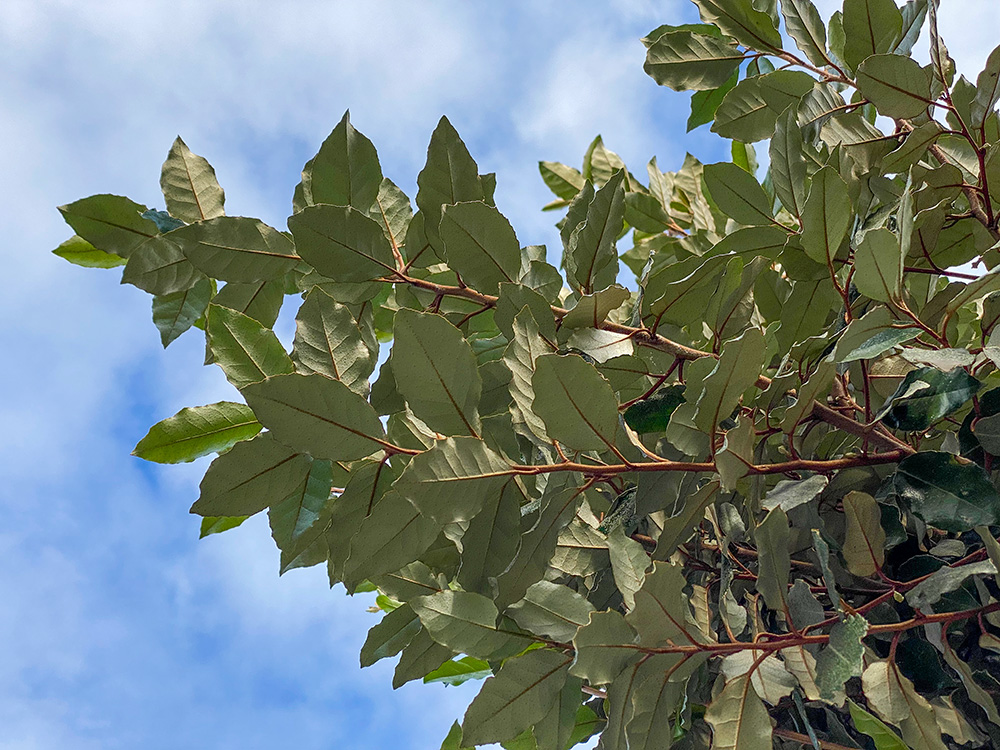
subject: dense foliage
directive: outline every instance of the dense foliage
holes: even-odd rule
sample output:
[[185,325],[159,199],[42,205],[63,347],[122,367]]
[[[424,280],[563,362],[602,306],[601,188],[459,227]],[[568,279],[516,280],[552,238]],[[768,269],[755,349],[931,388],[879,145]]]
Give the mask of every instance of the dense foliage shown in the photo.
[[[673,173],[649,162],[647,185],[597,138],[579,170],[556,162],[539,165],[561,218],[561,270],[548,262],[545,247],[524,246],[493,202],[494,175],[483,174],[447,118],[434,130],[414,203],[382,173],[374,146],[344,118],[303,170],[286,231],[224,213],[224,195],[211,166],[177,139],[162,169],[164,212],[112,195],[96,195],[60,208],[76,235],[55,252],[83,266],[124,266],[123,280],[153,294],[152,314],[165,346],[192,327],[206,331],[206,361],[220,366],[243,400],[188,408],[154,426],[134,451],[152,462],[175,463],[217,452],[193,506],[205,535],[225,531],[266,508],[283,570],[321,564],[351,592],[376,589],[383,614],[360,653],[363,666],[399,654],[394,683],[487,679],[444,748],[502,742],[505,748],[563,750],[601,731],[600,748],[945,748],[1000,745],[1000,504],[993,456],[1000,455],[1000,248],[1000,47],[974,83],[958,75],[936,28],[934,1],[848,0],[826,25],[808,0],[697,0],[703,24],[659,27],[646,38],[648,75],[675,90],[692,90],[690,128],[706,125],[732,142],[732,162],[704,165],[691,156]],[[271,330],[286,296],[300,305],[290,354]],[[931,63],[923,67],[909,55],[927,21]],[[761,183],[754,144],[765,140],[769,165]],[[619,285],[620,260],[635,274],[635,285]]]

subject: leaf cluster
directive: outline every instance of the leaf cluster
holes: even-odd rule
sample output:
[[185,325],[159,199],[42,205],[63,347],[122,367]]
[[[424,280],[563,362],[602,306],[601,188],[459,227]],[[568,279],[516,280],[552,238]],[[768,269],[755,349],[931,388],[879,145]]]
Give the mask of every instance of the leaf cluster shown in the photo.
[[[600,748],[945,748],[1000,745],[1000,505],[994,456],[1000,455],[1000,264],[997,201],[1000,196],[1000,47],[974,83],[959,75],[937,30],[935,0],[850,0],[825,23],[810,0],[696,0],[703,24],[658,27],[646,37],[646,71],[657,83],[692,94],[690,128],[706,125],[732,142],[732,161],[705,165],[691,155],[672,173],[651,160],[640,179],[597,137],[578,168],[549,161],[538,166],[560,216],[560,252],[523,244],[494,201],[495,176],[483,173],[446,117],[433,132],[413,203],[382,171],[375,146],[344,117],[303,170],[285,230],[227,214],[213,167],[177,139],[162,169],[165,212],[114,195],[91,196],[59,209],[76,234],[54,252],[82,266],[123,269],[123,280],[152,294],[152,317],[165,346],[192,328],[205,331],[207,363],[220,366],[242,400],[187,408],[154,426],[134,451],[147,460],[172,464],[215,453],[191,512],[202,517],[202,535],[223,532],[266,509],[283,571],[320,564],[350,592],[376,591],[381,612],[361,652],[362,665],[398,656],[393,683],[485,681],[443,748],[499,743],[509,750],[564,750],[600,732]],[[285,301],[298,304],[291,352],[272,332]],[[922,65],[909,54],[925,23],[930,26],[931,64]],[[769,166],[760,178],[755,148],[766,141]],[[620,285],[622,265],[634,273],[634,284]]]

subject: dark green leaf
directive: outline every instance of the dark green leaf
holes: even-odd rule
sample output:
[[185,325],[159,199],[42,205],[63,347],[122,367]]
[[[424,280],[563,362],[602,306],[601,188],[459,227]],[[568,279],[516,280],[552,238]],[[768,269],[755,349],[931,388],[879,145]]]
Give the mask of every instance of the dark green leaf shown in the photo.
[[926,367],[910,371],[893,394],[888,398],[876,418],[881,420],[892,429],[911,431],[925,430],[943,418],[960,408],[975,396],[983,384],[959,367],[945,373],[935,368]]
[[205,313],[213,293],[213,284],[210,279],[204,278],[189,289],[171,294],[154,297],[152,304],[152,315],[154,324],[160,332],[161,341],[164,348],[187,330]]
[[220,217],[182,227],[171,232],[170,238],[193,265],[208,276],[222,281],[247,283],[277,279],[293,269],[299,260],[291,240],[280,232],[256,219],[240,217]]
[[626,423],[639,434],[665,431],[671,415],[676,407],[684,402],[685,385],[673,385],[662,388],[647,398],[632,405],[623,414]]
[[1000,496],[987,475],[979,465],[965,462],[945,452],[923,452],[908,457],[901,462],[894,477],[894,489],[915,514],[928,524],[946,531],[962,533],[979,525],[1000,525]]
[[871,55],[885,53],[891,51],[901,36],[903,21],[895,0],[844,0],[843,13],[843,30],[845,37],[843,60],[851,70],[856,70],[860,63]]
[[769,52],[780,50],[782,46],[781,37],[771,16],[758,10],[747,0],[694,0],[703,21],[716,25],[723,33],[733,37],[742,44],[757,50]]

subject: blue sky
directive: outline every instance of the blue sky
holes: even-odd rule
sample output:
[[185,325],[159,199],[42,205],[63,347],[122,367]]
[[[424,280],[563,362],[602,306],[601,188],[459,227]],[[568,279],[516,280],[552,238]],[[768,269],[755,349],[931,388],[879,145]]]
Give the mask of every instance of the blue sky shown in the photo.
[[[557,243],[553,215],[537,211],[550,197],[536,171],[540,158],[576,164],[597,132],[639,175],[653,154],[664,169],[677,167],[688,150],[706,161],[725,159],[725,145],[704,129],[685,137],[686,97],[659,88],[643,74],[641,36],[659,23],[695,21],[694,7],[676,0],[547,1],[500,3],[430,1],[311,2],[6,0],[0,7],[0,133],[3,157],[0,224],[7,281],[0,302],[4,316],[0,454],[0,747],[17,749],[166,748],[435,748],[471,698],[470,690],[413,684],[391,691],[391,663],[360,671],[357,652],[376,616],[367,613],[368,600],[328,590],[323,572],[314,568],[277,577],[278,558],[262,515],[235,531],[198,542],[198,519],[187,514],[207,462],[167,468],[146,464],[128,454],[150,425],[184,407],[238,396],[215,368],[201,368],[203,341],[190,333],[162,351],[144,292],[118,284],[120,271],[89,271],[68,265],[48,252],[71,234],[54,207],[93,193],[113,192],[160,208],[159,167],[176,134],[212,162],[227,193],[228,214],[256,216],[283,228],[298,170],[349,107],[353,123],[378,146],[384,171],[412,197],[430,133],[441,113],[450,116],[484,171],[498,172],[498,204],[513,222],[522,244]],[[1000,10],[995,0],[945,0],[941,26],[961,69],[973,77],[995,42]],[[960,11],[976,21],[963,29]]]

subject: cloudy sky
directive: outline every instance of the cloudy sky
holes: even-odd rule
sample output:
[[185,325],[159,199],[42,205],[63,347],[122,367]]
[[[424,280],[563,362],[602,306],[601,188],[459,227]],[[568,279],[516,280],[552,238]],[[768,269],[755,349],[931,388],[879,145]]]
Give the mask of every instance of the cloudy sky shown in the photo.
[[[212,162],[226,191],[228,214],[255,216],[283,228],[300,168],[349,107],[353,123],[376,143],[384,171],[412,197],[431,130],[443,112],[457,126],[483,170],[498,172],[497,201],[525,244],[558,242],[553,215],[537,211],[550,197],[536,171],[540,158],[578,164],[588,143],[599,132],[639,175],[651,155],[666,169],[678,167],[686,150],[709,162],[724,159],[727,146],[703,129],[685,137],[686,97],[656,87],[642,72],[640,36],[659,24],[696,21],[693,6],[679,0],[536,0],[532,2],[235,0],[5,0],[0,6],[0,234],[7,281],[0,297],[0,351],[8,352],[0,372],[0,511],[0,747],[17,749],[176,748],[435,748],[473,695],[468,689],[415,685],[391,691],[391,663],[360,671],[357,655],[366,630],[377,621],[366,598],[328,590],[322,570],[313,569],[277,576],[277,557],[263,514],[236,531],[198,541],[198,519],[187,514],[206,462],[167,468],[143,463],[128,454],[150,425],[183,407],[237,397],[216,368],[201,368],[203,342],[190,333],[163,351],[149,317],[149,297],[118,282],[120,271],[79,270],[48,252],[71,234],[54,207],[94,193],[114,192],[162,209],[158,170],[176,134]],[[941,27],[961,70],[973,79],[996,40],[1000,9],[994,0],[945,0]]]

